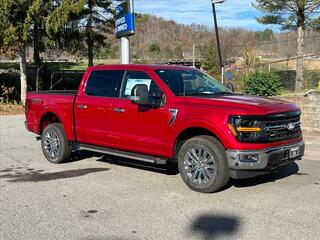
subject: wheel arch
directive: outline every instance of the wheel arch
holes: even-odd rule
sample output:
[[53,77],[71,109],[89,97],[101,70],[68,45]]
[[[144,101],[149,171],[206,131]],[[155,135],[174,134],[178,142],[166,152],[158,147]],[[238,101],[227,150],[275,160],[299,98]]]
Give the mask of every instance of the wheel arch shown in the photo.
[[221,134],[216,131],[215,131],[207,126],[191,126],[186,128],[185,128],[179,132],[180,133],[176,136],[173,149],[173,159],[176,161],[179,151],[185,141],[193,137],[202,135],[206,135],[214,137],[216,139],[225,147],[222,139]]
[[62,123],[61,118],[55,112],[51,111],[46,111],[48,112],[43,113],[40,120],[39,125],[39,131],[41,135],[43,131],[48,124],[55,123]]

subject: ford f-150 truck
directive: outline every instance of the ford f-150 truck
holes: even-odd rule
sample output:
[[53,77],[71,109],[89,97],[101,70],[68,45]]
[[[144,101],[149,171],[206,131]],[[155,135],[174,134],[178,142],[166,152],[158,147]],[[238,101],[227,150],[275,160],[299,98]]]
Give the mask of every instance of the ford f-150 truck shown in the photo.
[[87,150],[161,164],[176,160],[183,181],[193,190],[206,193],[218,191],[232,178],[249,178],[267,173],[301,158],[304,154],[304,143],[300,126],[300,109],[294,104],[269,98],[235,94],[210,76],[196,69],[178,66],[154,65],[118,65],[89,67],[84,75],[78,91],[28,92],[26,100],[26,126],[28,130],[40,135],[43,154],[51,163],[58,163],[68,160],[72,151]]

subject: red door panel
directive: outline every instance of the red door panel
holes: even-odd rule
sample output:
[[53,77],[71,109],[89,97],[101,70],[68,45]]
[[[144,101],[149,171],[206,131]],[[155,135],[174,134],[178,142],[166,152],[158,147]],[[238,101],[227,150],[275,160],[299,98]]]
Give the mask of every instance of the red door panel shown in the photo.
[[116,138],[116,145],[118,149],[159,156],[168,156],[168,142],[166,141],[166,137],[170,128],[169,123],[171,114],[166,107],[161,107],[155,108],[134,104],[129,100],[133,87],[138,84],[145,84],[148,88],[150,97],[159,96],[163,96],[163,92],[152,79],[148,74],[142,71],[127,71],[125,75],[121,90],[120,99],[115,100],[112,107],[115,121],[113,127],[113,134]]
[[115,122],[113,126],[113,133],[116,138],[116,144],[118,149],[140,153],[161,156],[167,156],[168,154],[169,143],[165,141],[169,130],[170,113],[165,107],[155,109],[143,107],[133,104],[127,98],[114,101],[113,105]]
[[115,147],[115,143],[112,134],[112,128],[114,123],[112,105],[113,101],[119,97],[120,88],[125,70],[96,70],[91,72],[85,85],[82,85],[79,91],[79,95],[76,100],[75,109],[75,121],[77,137],[77,142],[86,143],[107,147]]
[[108,147],[115,147],[114,139],[112,137],[112,125],[113,121],[112,116],[112,98],[94,97],[82,95],[78,97],[75,107],[76,130],[78,143],[79,142]]

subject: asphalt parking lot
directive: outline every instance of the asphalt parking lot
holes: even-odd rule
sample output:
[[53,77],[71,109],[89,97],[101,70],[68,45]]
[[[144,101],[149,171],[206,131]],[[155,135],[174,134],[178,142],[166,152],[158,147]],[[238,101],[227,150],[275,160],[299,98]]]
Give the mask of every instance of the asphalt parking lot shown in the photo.
[[289,166],[275,174],[248,180],[231,181],[224,191],[213,194],[201,194],[189,190],[175,172],[168,172],[165,167],[142,164],[124,159],[91,154],[83,152],[75,156],[72,162],[59,165],[53,165],[46,161],[41,152],[40,145],[33,134],[26,131],[23,124],[24,115],[0,117],[0,239],[86,239],[93,240],[116,239],[306,239],[320,239],[320,229],[319,225],[320,215],[320,135],[306,135],[307,153],[303,160]]

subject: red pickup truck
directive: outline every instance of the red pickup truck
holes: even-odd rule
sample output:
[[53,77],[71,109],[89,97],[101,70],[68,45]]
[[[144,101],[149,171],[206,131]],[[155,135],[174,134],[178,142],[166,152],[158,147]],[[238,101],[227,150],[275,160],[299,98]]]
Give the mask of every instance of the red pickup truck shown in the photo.
[[176,160],[182,179],[191,189],[201,192],[214,192],[220,189],[232,178],[248,178],[268,173],[283,165],[299,160],[304,154],[304,143],[300,126],[300,110],[295,104],[273,99],[233,93],[213,78],[198,70],[189,67],[158,65],[114,65],[110,66],[97,66],[88,68],[84,75],[78,91],[28,92],[26,100],[26,126],[28,130],[40,135],[43,153],[49,162],[58,163],[68,160],[72,151],[87,150],[161,164]]

